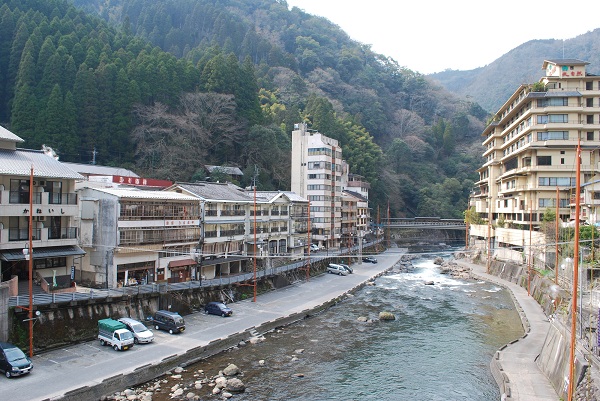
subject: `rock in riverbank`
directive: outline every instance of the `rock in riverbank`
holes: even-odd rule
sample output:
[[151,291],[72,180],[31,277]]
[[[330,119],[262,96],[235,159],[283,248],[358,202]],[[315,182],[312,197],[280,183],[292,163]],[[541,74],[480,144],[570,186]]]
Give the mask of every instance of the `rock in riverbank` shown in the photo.
[[441,274],[447,274],[453,277],[461,279],[467,280],[472,278],[471,272],[471,268],[457,264],[456,262],[450,261],[444,261],[440,264]]

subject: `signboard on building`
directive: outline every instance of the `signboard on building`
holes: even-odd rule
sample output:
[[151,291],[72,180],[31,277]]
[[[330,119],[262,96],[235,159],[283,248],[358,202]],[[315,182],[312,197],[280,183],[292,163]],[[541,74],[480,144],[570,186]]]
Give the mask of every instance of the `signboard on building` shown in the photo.
[[139,186],[162,187],[167,187],[172,185],[172,182],[167,180],[163,180],[147,178],[137,177],[130,177],[114,175],[112,178],[113,183],[133,185]]

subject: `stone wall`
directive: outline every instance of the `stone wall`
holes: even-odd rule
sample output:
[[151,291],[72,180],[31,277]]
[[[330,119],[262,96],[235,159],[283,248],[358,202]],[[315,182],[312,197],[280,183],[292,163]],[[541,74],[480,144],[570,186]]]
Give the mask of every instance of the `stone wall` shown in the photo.
[[[542,349],[536,360],[537,365],[548,378],[559,396],[563,399],[567,398],[569,370],[570,340],[570,332],[566,326],[570,320],[569,312],[570,308],[569,302],[570,296],[568,292],[558,286],[551,280],[541,276],[535,270],[531,270],[531,279],[528,278],[528,267],[499,261],[493,261],[490,266],[490,273],[503,279],[517,284],[523,288],[527,288],[548,316],[554,316],[555,319],[548,332]],[[587,386],[587,393],[590,387],[596,389],[599,385],[589,378],[585,383],[581,380],[584,376],[589,365],[584,354],[578,348],[575,355],[575,379],[580,386]],[[492,373],[504,393],[510,395],[510,385],[495,357],[491,364]],[[576,400],[588,400],[588,398],[575,397]],[[527,335],[527,322],[524,322],[525,330]]]

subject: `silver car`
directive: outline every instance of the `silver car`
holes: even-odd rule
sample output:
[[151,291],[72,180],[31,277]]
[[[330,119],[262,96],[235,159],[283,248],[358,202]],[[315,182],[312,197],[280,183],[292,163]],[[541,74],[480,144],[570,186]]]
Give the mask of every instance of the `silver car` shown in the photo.
[[147,328],[144,324],[136,320],[129,318],[121,318],[117,320],[122,323],[126,326],[129,331],[131,331],[134,337],[134,343],[137,344],[145,343],[149,343],[153,342],[154,338],[153,332]]
[[341,276],[343,275],[344,276],[348,275],[348,270],[347,270],[342,266],[338,264],[336,264],[330,263],[327,268],[327,273],[333,274],[337,274]]

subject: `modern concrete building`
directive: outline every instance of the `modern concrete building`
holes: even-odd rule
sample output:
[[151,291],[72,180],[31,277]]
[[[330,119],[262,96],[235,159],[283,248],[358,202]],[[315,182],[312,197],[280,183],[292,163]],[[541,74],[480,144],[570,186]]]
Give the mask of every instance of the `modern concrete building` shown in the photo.
[[[485,163],[478,169],[479,177],[476,190],[471,199],[471,205],[486,223],[471,225],[470,234],[474,242],[487,243],[489,237],[491,245],[483,245],[492,249],[507,248],[521,259],[538,263],[553,263],[553,258],[545,258],[544,237],[538,231],[542,215],[548,208],[555,209],[558,201],[560,218],[564,221],[576,218],[570,214],[570,190],[576,185],[576,149],[579,141],[581,145],[581,184],[587,182],[599,172],[600,152],[600,77],[586,73],[587,62],[573,59],[545,60],[541,69],[546,73],[536,84],[522,84],[494,115],[492,120],[482,133]],[[535,247],[535,254],[531,255],[529,244]],[[528,233],[530,225],[534,228],[535,233]]]
[[[270,204],[270,224],[269,231],[271,234],[268,240],[268,250],[271,255],[278,254],[287,258],[297,259],[303,256],[307,250],[310,242],[308,231],[308,200],[291,191],[257,191],[257,199],[266,204]],[[282,263],[286,261],[283,258]],[[247,192],[251,195],[251,191]]]
[[229,183],[202,182],[190,183],[178,182],[165,190],[195,197],[201,206],[200,219],[202,230],[199,240],[198,252],[204,277],[209,278],[219,277],[244,271],[249,258],[246,251],[250,247],[249,224],[250,209],[253,204],[253,199],[241,188]]
[[307,128],[306,124],[297,124],[292,134],[291,186],[291,190],[310,202],[312,242],[327,248],[337,248],[341,245],[342,229],[341,225],[342,215],[342,175],[348,172],[343,170],[342,150],[336,140]]
[[84,188],[79,190],[81,209],[80,222],[81,234],[80,238],[81,246],[88,252],[82,262],[82,268],[76,272],[76,279],[85,285],[111,288],[153,282],[178,282],[197,279],[200,273],[196,268],[196,261],[193,256],[201,234],[200,219],[200,205],[196,197],[172,192],[133,189],[129,188]]
[[[41,151],[17,148],[17,144],[25,141],[5,128],[0,128],[0,280],[4,281],[16,276],[20,280],[29,281],[29,262],[26,255],[29,249],[29,240],[31,234],[32,246],[34,280],[46,291],[56,291],[70,289],[73,279],[72,272],[85,252],[78,245],[78,230],[75,223],[79,213],[78,200],[75,190],[75,180],[84,179],[81,175],[67,167],[56,158]],[[33,206],[30,210],[30,195]]]

